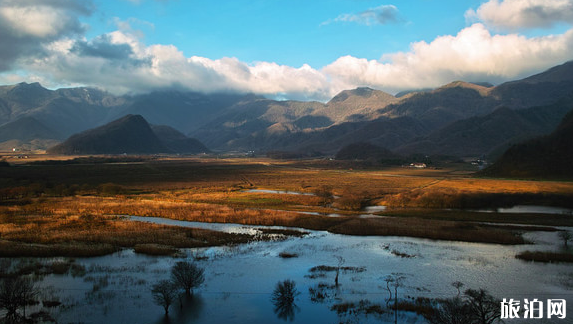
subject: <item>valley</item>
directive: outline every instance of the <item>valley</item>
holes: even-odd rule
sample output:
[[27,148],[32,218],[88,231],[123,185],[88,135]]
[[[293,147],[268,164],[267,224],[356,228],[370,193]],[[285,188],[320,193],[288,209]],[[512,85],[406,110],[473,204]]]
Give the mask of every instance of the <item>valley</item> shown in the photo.
[[[423,300],[456,295],[446,287],[459,279],[470,288],[484,288],[493,293],[518,297],[540,292],[560,295],[570,284],[566,265],[558,263],[548,266],[526,263],[515,258],[522,251],[556,251],[564,254],[557,234],[573,229],[572,207],[573,183],[565,181],[540,181],[508,180],[477,177],[466,164],[419,169],[397,167],[365,168],[342,161],[320,160],[275,160],[264,158],[162,157],[144,156],[103,156],[79,157],[39,155],[10,160],[11,165],[0,168],[0,260],[6,272],[34,273],[43,292],[37,297],[45,303],[57,300],[59,307],[33,306],[28,308],[60,322],[71,322],[88,313],[99,321],[122,318],[126,323],[162,317],[160,309],[150,304],[149,286],[176,260],[190,260],[206,268],[207,285],[185,302],[185,312],[174,306],[173,319],[180,323],[228,320],[235,316],[268,322],[280,321],[282,317],[266,311],[257,315],[244,314],[243,301],[255,312],[272,309],[266,294],[277,279],[294,279],[300,292],[294,317],[305,322],[316,316],[368,323],[392,318],[392,310],[364,314],[359,307],[348,313],[333,311],[337,305],[365,300],[384,309],[385,291],[371,288],[384,282],[382,277],[400,272],[407,284],[400,290],[415,299],[403,301],[423,308]],[[343,285],[337,289],[320,286],[333,279],[327,271],[317,279],[304,274],[312,267],[335,262],[337,256],[343,257],[347,265],[366,268],[364,273],[342,273]],[[529,289],[504,280],[501,274],[528,268],[521,277],[511,280],[526,280],[540,271],[554,271],[556,278]],[[481,208],[508,207],[516,205],[558,206],[569,212],[545,213],[523,210],[519,214],[476,211]],[[423,314],[403,309],[399,315],[402,320],[424,323]],[[313,293],[319,285],[327,298],[318,303],[310,301]],[[424,274],[417,272],[427,262],[433,263],[433,270]],[[215,316],[213,306],[226,308]],[[67,265],[63,272],[54,272],[60,264]],[[123,313],[114,305],[123,305],[129,312]],[[281,253],[294,256],[292,260],[279,257]],[[89,311],[82,306],[86,301],[94,308]],[[234,283],[234,277],[242,278],[243,284]]]

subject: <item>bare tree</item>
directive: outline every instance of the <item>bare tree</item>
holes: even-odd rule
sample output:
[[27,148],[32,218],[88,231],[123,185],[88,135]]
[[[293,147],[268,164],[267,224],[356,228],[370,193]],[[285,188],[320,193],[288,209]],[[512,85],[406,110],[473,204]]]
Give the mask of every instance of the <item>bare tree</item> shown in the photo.
[[159,305],[164,307],[165,311],[165,315],[168,316],[169,312],[169,307],[175,300],[177,296],[177,288],[173,282],[169,280],[160,280],[157,284],[153,285],[151,290],[155,303]]
[[568,241],[572,240],[573,239],[573,235],[571,232],[564,230],[558,233],[559,238],[563,241],[564,247],[567,248],[568,246]]
[[467,289],[464,293],[473,319],[471,323],[482,324],[490,324],[497,320],[499,320],[501,315],[500,301],[496,299],[485,290],[483,289],[476,290],[472,289]]
[[199,267],[194,263],[184,261],[176,262],[171,271],[171,277],[173,282],[184,289],[187,295],[191,295],[194,288],[198,287],[203,283],[205,279],[204,274],[204,269]]
[[468,305],[462,299],[457,297],[447,299],[438,301],[438,303],[434,309],[433,312],[425,314],[424,316],[430,324],[463,324],[472,323],[473,318]]
[[338,287],[339,285],[339,274],[342,267],[345,262],[345,259],[341,256],[335,256],[338,262],[337,261],[337,266],[335,280],[335,286]]
[[460,289],[465,285],[462,282],[458,281],[453,281],[451,285],[455,288],[457,289],[457,295],[459,298],[460,294]]
[[403,281],[405,280],[405,276],[403,274],[399,273],[393,273],[389,275],[387,275],[384,279],[387,285],[387,289],[390,295],[389,299],[388,299],[386,304],[388,308],[389,303],[392,298],[392,293],[391,288],[394,288],[394,305],[395,321],[397,324],[397,320],[398,292],[398,288],[403,286]]
[[388,307],[390,302],[392,299],[392,291],[390,287],[394,282],[394,278],[391,276],[386,276],[384,280],[386,282],[386,286],[389,294],[389,297],[387,301],[386,302],[386,306]]
[[457,297],[441,300],[437,300],[437,304],[433,307],[433,311],[424,315],[430,324],[464,324],[468,323],[477,324],[491,324],[495,322],[500,322],[501,310],[500,305],[500,301],[496,299],[484,289],[475,290],[469,289],[464,292],[464,298]]
[[25,308],[35,297],[38,293],[38,291],[33,280],[25,277],[6,277],[0,283],[0,309],[6,309],[6,318],[10,321],[16,321],[20,316],[18,313],[19,308],[23,310],[23,318],[26,318]]

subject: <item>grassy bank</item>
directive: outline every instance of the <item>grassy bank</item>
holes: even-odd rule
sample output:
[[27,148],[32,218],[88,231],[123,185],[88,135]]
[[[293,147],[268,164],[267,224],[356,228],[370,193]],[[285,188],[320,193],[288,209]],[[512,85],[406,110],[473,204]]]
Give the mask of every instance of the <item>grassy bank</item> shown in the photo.
[[246,243],[253,239],[251,235],[230,234],[200,229],[185,228],[127,221],[118,217],[104,216],[61,214],[54,213],[39,215],[19,212],[11,210],[8,214],[5,209],[0,222],[0,257],[19,257],[23,256],[42,257],[58,256],[81,257],[105,255],[123,248],[133,248],[139,245],[153,244],[168,247],[172,249],[199,247]]
[[[504,244],[520,244],[525,243],[517,230],[500,226],[469,224],[464,222],[413,217],[391,217],[360,218],[356,215],[336,217],[329,217],[268,209],[231,208],[225,205],[140,199],[134,199],[123,197],[68,197],[47,199],[23,206],[2,207],[4,215],[0,233],[4,239],[29,243],[52,244],[83,239],[88,242],[110,244],[121,247],[132,247],[136,244],[152,243],[176,247],[190,247],[242,242],[248,241],[245,237],[209,233],[209,231],[194,229],[179,229],[167,226],[130,222],[110,215],[131,215],[161,217],[179,220],[190,221],[297,227],[315,230],[323,230],[339,234],[371,236],[406,236],[431,239]],[[40,235],[42,229],[49,230],[49,235]],[[79,212],[82,216],[73,216]],[[9,224],[23,223],[17,226]]]

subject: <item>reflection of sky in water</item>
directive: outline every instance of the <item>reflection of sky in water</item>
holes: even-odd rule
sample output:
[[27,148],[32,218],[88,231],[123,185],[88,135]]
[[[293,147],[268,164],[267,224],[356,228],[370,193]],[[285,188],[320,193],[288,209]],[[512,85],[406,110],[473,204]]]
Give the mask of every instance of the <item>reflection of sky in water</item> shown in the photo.
[[248,189],[250,190],[246,190],[243,192],[256,193],[262,193],[279,194],[283,194],[300,195],[315,196],[315,194],[311,193],[305,193],[294,191],[271,190],[263,189]]
[[573,209],[564,208],[558,207],[542,206],[528,205],[518,205],[508,208],[486,209],[475,210],[475,211],[484,212],[512,213],[518,214],[521,213],[529,213],[552,214],[560,214],[573,215]]
[[[209,256],[209,260],[197,262],[205,269],[206,282],[196,293],[196,300],[183,301],[185,306],[182,311],[178,302],[172,306],[170,320],[165,322],[162,308],[151,301],[150,286],[159,280],[168,278],[169,267],[181,259],[138,255],[128,250],[110,256],[75,260],[88,269],[86,276],[76,278],[52,275],[45,278],[43,286],[52,286],[52,294],[62,296],[61,301],[73,307],[57,309],[54,314],[60,323],[76,322],[91,323],[286,323],[276,316],[270,296],[278,280],[293,279],[300,293],[295,304],[300,308],[294,315],[294,323],[337,323],[341,319],[328,308],[333,303],[317,304],[310,302],[308,288],[322,282],[334,284],[334,272],[327,272],[325,278],[312,279],[307,277],[310,268],[319,265],[336,265],[335,255],[345,258],[344,266],[365,267],[366,272],[341,274],[338,295],[343,301],[357,301],[364,299],[384,304],[387,293],[383,278],[392,273],[402,273],[406,277],[405,286],[399,290],[399,296],[453,297],[457,290],[450,285],[454,281],[462,281],[465,288],[485,288],[499,298],[567,298],[571,295],[573,271],[568,265],[530,263],[517,260],[513,256],[519,251],[528,249],[553,250],[560,244],[556,233],[532,233],[526,235],[543,245],[529,246],[510,246],[438,241],[397,237],[362,237],[338,235],[322,232],[314,232],[305,238],[273,242],[258,242],[239,246],[201,249],[199,253]],[[298,253],[299,257],[288,259],[277,257],[280,252]],[[370,316],[368,320],[360,319],[360,323],[387,321]],[[94,283],[107,281],[107,286],[94,291]],[[204,224],[205,228],[221,230],[221,224]],[[573,300],[568,299],[568,313],[573,315]],[[392,251],[408,254],[410,258],[397,257]],[[239,225],[229,225],[228,229],[250,227]],[[170,225],[183,222],[163,220]],[[415,323],[416,318],[411,315],[408,322]],[[198,251],[188,251],[189,256]]]

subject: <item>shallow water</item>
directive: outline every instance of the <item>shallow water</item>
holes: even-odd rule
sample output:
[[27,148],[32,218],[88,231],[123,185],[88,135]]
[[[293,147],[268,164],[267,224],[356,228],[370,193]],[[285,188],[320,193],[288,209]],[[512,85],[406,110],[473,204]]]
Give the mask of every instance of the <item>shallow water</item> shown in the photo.
[[475,211],[484,212],[510,213],[529,213],[552,214],[560,214],[573,215],[573,209],[564,208],[560,207],[540,206],[532,205],[518,205],[508,208],[484,209],[473,210]]
[[[207,260],[197,262],[205,271],[206,283],[197,290],[192,300],[182,300],[185,306],[181,309],[178,302],[173,306],[168,321],[163,315],[163,309],[152,302],[150,287],[159,280],[168,278],[170,269],[180,258],[144,256],[127,250],[103,257],[76,259],[75,263],[84,265],[88,271],[84,277],[49,275],[42,281],[43,293],[59,298],[66,306],[50,310],[59,323],[285,323],[274,312],[270,296],[277,282],[286,279],[294,280],[300,293],[296,301],[293,323],[338,323],[349,319],[359,323],[393,323],[393,315],[389,314],[379,318],[372,316],[355,318],[338,315],[329,309],[335,302],[367,300],[384,305],[387,297],[384,277],[395,272],[404,276],[404,287],[399,288],[399,296],[440,298],[456,296],[457,290],[450,285],[454,281],[462,281],[466,288],[484,288],[499,298],[511,298],[568,299],[568,313],[572,315],[573,270],[570,265],[529,263],[515,259],[514,255],[520,251],[557,249],[560,243],[556,233],[540,232],[528,233],[526,238],[536,241],[538,245],[510,246],[457,242],[449,242],[399,237],[365,237],[338,235],[314,230],[307,237],[268,242],[256,242],[240,246],[185,250],[188,259],[196,255],[208,256]],[[309,278],[309,268],[320,265],[337,266],[337,255],[345,259],[344,266],[364,267],[366,271],[355,273],[340,273],[340,288],[329,292],[337,298],[323,304],[311,302],[308,289],[322,282],[334,284],[334,272],[327,272],[323,278]],[[227,224],[210,224],[147,218],[143,220],[172,225],[199,227],[236,233],[252,233],[262,227]],[[426,323],[423,319],[407,313],[400,313],[399,323]],[[299,257],[287,259],[278,257],[281,252],[297,253]],[[395,251],[410,257],[398,257]],[[537,319],[534,323],[549,323]]]
[[248,189],[243,192],[260,193],[280,194],[300,195],[315,196],[315,194],[313,193],[306,193],[294,191],[275,190],[263,189]]

